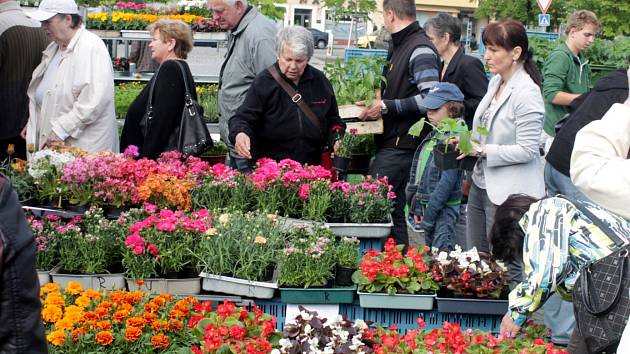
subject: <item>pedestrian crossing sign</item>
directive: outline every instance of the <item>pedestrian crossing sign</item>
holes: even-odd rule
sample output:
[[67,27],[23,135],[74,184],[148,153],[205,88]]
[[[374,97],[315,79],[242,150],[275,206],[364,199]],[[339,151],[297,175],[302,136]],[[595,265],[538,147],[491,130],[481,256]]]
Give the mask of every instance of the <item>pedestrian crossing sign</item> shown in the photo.
[[550,26],[550,14],[539,14],[538,17],[538,26],[541,27],[546,27]]

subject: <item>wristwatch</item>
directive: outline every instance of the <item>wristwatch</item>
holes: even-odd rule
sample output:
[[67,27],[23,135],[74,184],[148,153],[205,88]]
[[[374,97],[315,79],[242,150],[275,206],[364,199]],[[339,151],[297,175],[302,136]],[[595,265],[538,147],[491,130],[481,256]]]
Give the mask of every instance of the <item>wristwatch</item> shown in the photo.
[[388,109],[384,101],[381,100],[381,114],[382,116],[388,114]]

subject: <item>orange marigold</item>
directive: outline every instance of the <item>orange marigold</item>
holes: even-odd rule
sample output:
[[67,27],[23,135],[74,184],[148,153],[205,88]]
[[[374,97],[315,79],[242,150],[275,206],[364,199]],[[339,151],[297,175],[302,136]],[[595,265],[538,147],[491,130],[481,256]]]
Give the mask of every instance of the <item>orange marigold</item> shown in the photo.
[[46,284],[40,288],[40,296],[53,292],[58,292],[60,288],[59,284],[55,283],[48,283]]
[[42,311],[42,316],[43,320],[50,323],[54,323],[61,319],[63,314],[61,308],[55,305],[45,305]]
[[168,328],[168,324],[167,321],[157,319],[159,320],[155,320],[151,323],[151,327],[155,332],[159,331],[163,329],[167,329]]
[[107,331],[101,331],[96,334],[95,338],[96,342],[102,346],[106,346],[112,343],[113,341],[113,336],[111,332]]
[[83,288],[80,284],[76,282],[70,281],[66,287],[65,290],[65,292],[71,295],[77,295],[83,292],[84,289]]
[[77,305],[83,308],[85,308],[89,306],[91,302],[90,298],[86,296],[80,296],[76,298],[75,303]]
[[169,345],[169,337],[163,334],[160,333],[155,335],[151,338],[151,344],[156,348],[160,349],[164,349],[168,347]]
[[86,296],[89,298],[97,301],[101,299],[101,296],[99,291],[92,289],[88,289],[84,294],[84,296]]
[[66,336],[65,332],[62,330],[56,330],[46,336],[48,337],[46,337],[49,343],[53,344],[55,346],[59,347],[63,346],[64,342],[65,342]]
[[122,310],[115,312],[112,316],[113,320],[117,322],[121,322],[122,320],[130,315],[130,312],[127,310]]
[[143,316],[146,322],[152,322],[156,317],[157,319],[157,314],[150,312],[146,312]]
[[86,331],[82,328],[76,328],[70,332],[70,337],[72,338],[73,342],[78,342],[80,336],[81,336],[85,335]]
[[100,330],[111,330],[112,328],[110,321],[106,320],[102,320],[104,321],[98,321],[96,324],[95,329]]
[[168,321],[168,329],[171,331],[178,331],[182,330],[183,326],[183,322],[179,320],[175,319],[172,319]]
[[138,339],[142,334],[142,330],[136,327],[128,327],[125,331],[124,337],[126,341],[132,342],[136,342]]
[[140,328],[144,327],[146,323],[145,319],[140,317],[130,317],[126,322],[127,326],[131,327],[135,327]]
[[56,293],[50,293],[46,298],[44,302],[44,304],[49,305],[55,305],[59,307],[63,307],[65,304],[65,300],[63,296],[59,293],[55,292]]

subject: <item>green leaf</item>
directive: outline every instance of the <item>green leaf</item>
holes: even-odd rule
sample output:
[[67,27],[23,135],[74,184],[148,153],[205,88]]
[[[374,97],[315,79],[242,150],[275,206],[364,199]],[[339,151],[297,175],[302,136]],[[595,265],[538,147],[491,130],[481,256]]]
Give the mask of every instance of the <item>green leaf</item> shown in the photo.
[[425,118],[423,118],[421,119],[410,127],[408,133],[410,135],[417,137],[419,137],[424,127],[425,122]]
[[483,136],[487,136],[489,135],[489,131],[486,127],[482,127],[480,126],[476,129],[479,134]]
[[471,142],[471,138],[472,132],[468,131],[467,131],[460,133],[458,147],[461,152],[465,154],[469,154],[473,149]]

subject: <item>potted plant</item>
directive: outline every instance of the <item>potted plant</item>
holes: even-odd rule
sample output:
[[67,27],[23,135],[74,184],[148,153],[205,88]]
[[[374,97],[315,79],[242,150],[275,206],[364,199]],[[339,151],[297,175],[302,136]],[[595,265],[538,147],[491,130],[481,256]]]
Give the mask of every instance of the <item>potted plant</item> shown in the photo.
[[358,107],[354,105],[358,102],[363,101],[369,107],[372,102],[380,93],[381,82],[385,81],[382,70],[387,63],[385,59],[379,56],[366,56],[364,57],[356,57],[343,61],[339,58],[333,62],[326,64],[324,70],[333,87],[339,106],[341,118],[356,117],[364,107]]
[[119,289],[126,288],[121,263],[121,254],[125,232],[115,221],[108,220],[104,217],[102,208],[91,207],[83,216],[77,216],[70,219],[57,219],[54,234],[58,242],[59,254],[59,269],[53,270],[51,274],[53,281],[65,287],[71,280],[80,284],[85,288],[97,289]]
[[[461,160],[456,159],[461,154],[467,154],[471,153],[473,149],[471,141],[472,132],[468,130],[466,123],[462,120],[457,118],[446,118],[442,120],[436,125],[431,124],[424,117],[409,128],[409,134],[418,137],[422,131],[425,123],[429,125],[435,130],[429,143],[433,149],[434,153],[434,164],[441,170],[460,168],[468,169],[472,170],[476,161],[476,157],[467,157]],[[480,134],[487,135],[487,131],[483,128],[477,128]],[[456,144],[449,143],[456,140]]]
[[8,158],[0,163],[0,173],[10,179],[13,188],[18,196],[20,203],[24,206],[31,206],[36,203],[35,198],[34,182],[32,176],[27,173],[27,161],[11,157],[14,153],[14,145],[9,143],[7,150]]
[[204,161],[208,162],[209,164],[213,165],[221,163],[225,163],[228,152],[228,148],[226,144],[221,141],[215,141],[212,147],[200,155],[200,158]]
[[212,216],[204,209],[189,213],[165,209],[159,210],[157,206],[150,204],[145,204],[144,208],[148,216],[142,220],[134,222],[130,220],[129,233],[124,242],[123,255],[123,262],[127,279],[127,283],[130,289],[154,292],[165,292],[177,294],[195,294],[200,292],[200,280],[197,274],[200,268],[198,262],[193,256],[200,245],[201,236],[213,230]]
[[42,218],[37,218],[32,215],[27,215],[27,220],[34,235],[36,247],[36,265],[40,286],[50,282],[50,272],[59,264],[59,248],[56,229],[61,225],[57,222],[61,217],[54,215],[48,215]]
[[152,296],[139,292],[128,292],[123,290],[101,291],[83,288],[79,283],[71,282],[63,289],[56,283],[45,284],[40,290],[42,306],[41,316],[48,344],[48,350],[51,354],[88,353],[178,353],[187,352],[194,343],[192,334],[187,325],[191,320],[194,309],[201,306],[197,300],[191,297],[185,298],[176,298],[166,293]]
[[390,216],[395,196],[391,189],[386,177],[375,180],[368,178],[357,184],[349,184],[345,182],[335,182],[330,185],[331,193],[331,199],[330,206],[326,213],[327,225],[336,236],[343,236],[365,238],[383,238],[388,236],[393,225]]
[[202,268],[203,289],[218,292],[262,298],[272,298],[277,287],[277,276],[276,265],[282,250],[282,236],[276,214],[268,214],[235,212],[221,214],[216,217],[212,228],[207,229],[203,236],[203,240],[193,251],[194,258],[198,260]]
[[238,307],[232,302],[225,301],[218,305],[215,311],[211,311],[213,305],[209,302],[205,303],[200,306],[196,306],[188,326],[192,329],[195,344],[190,347],[191,352],[197,354],[232,353],[273,353],[272,348],[277,347],[281,335],[276,330],[276,318],[261,311],[255,304],[250,312],[242,307]]
[[430,260],[426,246],[420,249],[411,246],[403,256],[404,245],[396,245],[391,237],[384,245],[384,251],[369,250],[359,263],[359,269],[353,275],[353,281],[358,284],[358,291],[361,307],[390,308],[399,308],[429,310],[433,308],[433,300],[439,287],[430,271]]
[[335,251],[336,264],[335,279],[335,284],[343,286],[350,286],[353,284],[352,279],[352,274],[357,270],[357,258],[359,254],[359,240],[356,238],[342,237],[338,242]]
[[285,324],[282,334],[282,338],[279,342],[279,354],[321,353],[344,353],[349,354],[372,353],[372,348],[367,344],[363,335],[368,329],[367,325],[363,320],[351,321],[346,317],[342,316],[329,320],[320,316],[317,312],[309,310],[300,305],[298,308],[301,312],[290,322]]
[[367,174],[368,172],[370,163],[374,155],[375,151],[374,135],[370,134],[364,135],[359,135],[357,144],[351,152],[351,158],[350,162],[348,166],[348,170],[350,173],[363,174]]
[[509,281],[506,266],[489,254],[477,252],[476,248],[463,252],[460,246],[456,246],[455,250],[449,252],[434,250],[432,254],[432,271],[434,278],[440,282],[442,288],[438,297],[438,307],[441,312],[473,313],[488,314],[504,314],[508,309],[507,292]]
[[60,208],[62,200],[62,190],[59,181],[59,179],[63,172],[63,166],[73,160],[75,156],[68,152],[59,152],[49,149],[44,149],[34,153],[29,161],[27,170],[29,174],[33,179],[40,203],[50,206]]
[[338,144],[337,148],[334,154],[333,163],[333,168],[337,173],[337,179],[342,180],[345,178],[353,151],[359,143],[360,139],[357,135],[357,129],[351,129],[347,132],[342,131],[341,126],[335,126],[333,129],[336,135],[335,140]]

